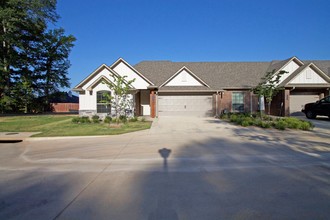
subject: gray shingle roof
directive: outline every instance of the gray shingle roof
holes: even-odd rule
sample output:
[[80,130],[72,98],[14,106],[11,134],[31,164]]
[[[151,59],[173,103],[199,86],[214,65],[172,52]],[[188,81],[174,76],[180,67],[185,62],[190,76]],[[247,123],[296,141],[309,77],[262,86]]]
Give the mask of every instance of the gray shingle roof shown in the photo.
[[275,60],[271,62],[266,72],[273,72],[271,71],[275,70],[275,72],[282,68],[290,59],[293,59],[291,58],[284,60]]
[[[156,86],[160,86],[174,74],[184,66],[185,66],[202,80],[209,85],[211,90],[218,90],[232,88],[250,88],[257,85],[266,73],[275,70],[276,71],[283,67],[292,57],[283,61],[260,62],[182,62],[160,61],[143,61],[135,65],[134,68],[135,68],[153,82]],[[325,73],[330,76],[330,60],[301,60],[305,65],[294,72],[300,71],[307,65],[312,62]],[[166,87],[169,89],[178,90],[179,88]]]
[[249,88],[258,84],[261,78],[266,72],[271,63],[269,62],[182,62],[160,61],[144,61],[135,65],[134,68],[140,72],[153,82],[155,85],[159,86],[184,66],[185,66],[204,81],[206,83],[214,90],[220,90],[224,88]]
[[313,63],[319,68],[326,74],[330,77],[330,60],[303,60],[304,63],[308,63],[312,62]]
[[211,91],[213,90],[205,86],[164,86],[159,89],[161,91],[168,91],[166,90],[175,91]]

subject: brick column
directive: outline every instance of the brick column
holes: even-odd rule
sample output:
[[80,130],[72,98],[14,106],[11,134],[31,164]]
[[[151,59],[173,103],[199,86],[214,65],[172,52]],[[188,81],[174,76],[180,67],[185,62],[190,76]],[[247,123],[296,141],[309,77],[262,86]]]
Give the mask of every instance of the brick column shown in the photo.
[[140,91],[136,93],[135,96],[135,116],[140,116],[141,114],[141,103],[140,99],[141,101],[140,95],[141,97],[141,93]]
[[156,114],[156,96],[155,91],[151,91],[150,94],[150,114],[151,118],[155,118]]

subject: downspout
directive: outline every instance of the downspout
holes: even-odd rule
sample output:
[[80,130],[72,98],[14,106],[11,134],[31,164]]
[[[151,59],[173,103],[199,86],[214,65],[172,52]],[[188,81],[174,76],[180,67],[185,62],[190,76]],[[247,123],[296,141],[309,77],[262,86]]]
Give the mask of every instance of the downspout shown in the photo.
[[155,99],[156,103],[156,111],[155,109],[156,113],[156,116],[154,117],[158,118],[158,91],[156,91],[156,101]]
[[253,109],[251,108],[253,108],[252,97],[252,93],[250,90],[250,113],[252,114]]
[[216,91],[216,115],[214,116],[218,117],[219,116],[218,113],[218,93],[220,92]]

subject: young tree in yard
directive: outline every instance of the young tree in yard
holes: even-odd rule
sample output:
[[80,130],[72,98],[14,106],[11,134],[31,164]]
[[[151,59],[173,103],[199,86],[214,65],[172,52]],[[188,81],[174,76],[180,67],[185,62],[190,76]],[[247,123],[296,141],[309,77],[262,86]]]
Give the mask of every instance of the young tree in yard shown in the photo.
[[109,75],[113,78],[113,82],[103,82],[108,86],[111,91],[111,93],[109,94],[105,94],[106,97],[111,106],[111,107],[115,109],[116,118],[116,122],[119,123],[119,117],[122,116],[126,116],[125,109],[131,105],[129,97],[129,91],[132,87],[132,83],[136,80],[135,79],[127,81],[125,80],[126,76],[120,77],[122,76],[115,76]]
[[279,91],[284,89],[278,86],[279,83],[282,75],[288,72],[284,71],[283,70],[276,74],[275,75],[275,70],[266,73],[265,77],[263,77],[261,82],[254,88],[251,90],[256,94],[257,94],[259,98],[260,98],[264,97],[268,105],[268,115],[270,114],[270,110],[271,104],[273,98],[278,92]]

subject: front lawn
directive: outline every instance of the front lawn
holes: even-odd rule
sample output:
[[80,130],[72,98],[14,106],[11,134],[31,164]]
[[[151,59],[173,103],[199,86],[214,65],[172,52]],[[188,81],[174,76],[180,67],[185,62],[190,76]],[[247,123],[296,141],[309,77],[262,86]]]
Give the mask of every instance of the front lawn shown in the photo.
[[34,116],[22,116],[4,117],[0,117],[0,132],[42,132],[39,134],[33,136],[38,137],[43,137],[66,136],[81,136],[104,135],[108,135],[121,134],[140,130],[149,129],[151,125],[151,122],[147,121],[128,122],[124,124],[120,124],[119,126],[109,126],[109,124],[101,123],[96,123],[82,124],[72,123],[72,119],[78,117],[75,116],[47,115],[38,115]]
[[297,118],[291,117],[278,117],[270,116],[266,115],[260,116],[260,114],[238,113],[227,113],[229,114],[224,114],[219,117],[222,119],[245,127],[248,126],[256,126],[264,128],[270,128],[272,127],[280,130],[284,130],[288,128],[290,129],[307,130],[312,130],[314,126],[311,122],[305,121]]

